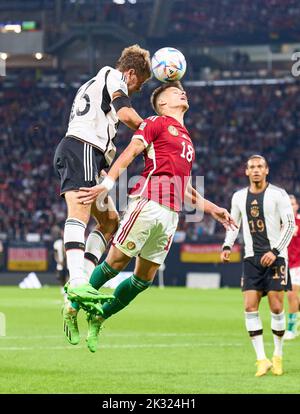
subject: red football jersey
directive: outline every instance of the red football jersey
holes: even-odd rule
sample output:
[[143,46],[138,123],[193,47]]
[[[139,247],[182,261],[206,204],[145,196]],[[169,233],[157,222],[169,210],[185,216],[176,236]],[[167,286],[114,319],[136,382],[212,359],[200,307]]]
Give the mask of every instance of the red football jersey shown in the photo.
[[153,116],[144,120],[134,135],[132,139],[141,139],[144,143],[146,147],[144,153],[145,167],[138,182],[129,192],[130,196],[135,196],[139,195],[157,202],[170,208],[176,211],[181,211],[186,186],[190,178],[192,166],[195,156],[194,147],[188,132],[185,127],[174,118],[169,116]]
[[288,248],[288,252],[289,268],[291,268],[300,267],[300,214],[297,214],[295,218],[296,226],[296,230]]

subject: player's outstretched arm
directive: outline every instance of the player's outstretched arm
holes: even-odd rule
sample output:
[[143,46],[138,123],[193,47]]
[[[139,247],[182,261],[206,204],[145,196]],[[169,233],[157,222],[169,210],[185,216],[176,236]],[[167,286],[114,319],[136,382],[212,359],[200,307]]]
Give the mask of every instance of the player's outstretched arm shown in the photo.
[[202,197],[192,185],[189,182],[186,189],[185,200],[192,206],[199,210],[211,215],[214,219],[221,223],[226,229],[230,229],[234,230],[238,228],[238,227],[234,220],[226,209],[222,208],[218,206],[206,199]]
[[118,91],[113,94],[112,106],[113,105],[116,111],[118,117],[120,121],[130,128],[134,130],[138,129],[139,125],[144,121],[138,114],[131,106],[130,98],[123,93]]
[[83,191],[78,195],[78,200],[83,204],[92,204],[97,198],[101,194],[105,194],[110,191],[113,187],[116,181],[119,177],[124,171],[132,162],[145,148],[144,142],[138,139],[133,139],[130,143],[117,159],[111,168],[101,184],[89,188],[83,187],[79,189]]

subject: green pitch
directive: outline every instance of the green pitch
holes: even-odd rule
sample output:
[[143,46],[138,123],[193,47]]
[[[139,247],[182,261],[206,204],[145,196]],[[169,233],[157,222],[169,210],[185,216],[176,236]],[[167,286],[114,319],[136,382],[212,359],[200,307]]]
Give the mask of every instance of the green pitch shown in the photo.
[[[76,346],[68,345],[62,333],[61,298],[58,288],[44,288],[40,290],[23,290],[13,287],[0,287],[0,312],[5,313],[7,326],[6,337],[0,337],[0,393],[97,393],[101,394],[144,393],[293,393],[300,393],[300,337],[285,344],[284,366],[285,374],[281,377],[274,377],[271,373],[261,378],[255,378],[255,356],[244,326],[241,292],[237,289],[203,290],[179,288],[152,288],[140,295],[130,306],[107,322],[101,336],[101,344],[97,353],[93,354],[88,351],[85,342],[87,324],[82,314],[78,321],[82,337],[80,344]],[[273,346],[267,302],[264,298],[261,310],[264,325],[267,356],[272,357]]]

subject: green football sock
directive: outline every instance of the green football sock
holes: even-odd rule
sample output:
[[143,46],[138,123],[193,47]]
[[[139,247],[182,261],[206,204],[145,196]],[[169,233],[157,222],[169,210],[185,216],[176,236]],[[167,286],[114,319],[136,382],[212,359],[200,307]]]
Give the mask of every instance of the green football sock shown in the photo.
[[109,280],[119,274],[119,271],[114,269],[104,261],[100,264],[100,265],[96,266],[90,278],[90,279],[89,283],[97,290]]
[[133,274],[132,276],[126,279],[119,284],[115,290],[113,294],[116,297],[111,302],[107,302],[102,306],[103,314],[103,318],[107,319],[112,315],[118,312],[128,305],[138,294],[145,290],[150,286],[152,282],[143,281],[139,278]]
[[290,331],[295,332],[296,328],[297,318],[297,313],[289,313],[288,316],[288,331]]

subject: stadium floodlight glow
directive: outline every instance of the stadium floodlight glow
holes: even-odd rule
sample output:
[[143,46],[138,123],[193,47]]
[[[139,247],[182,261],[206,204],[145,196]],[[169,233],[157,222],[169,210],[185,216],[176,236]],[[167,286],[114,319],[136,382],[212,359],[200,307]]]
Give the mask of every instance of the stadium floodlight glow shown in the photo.
[[131,4],[136,4],[137,2],[137,0],[129,0],[127,1]]
[[0,53],[0,57],[2,60],[6,60],[8,58],[8,54],[6,53]]
[[125,0],[113,0],[113,3],[120,5],[125,4]]
[[35,57],[37,60],[41,60],[43,58],[43,54],[38,52],[36,54],[35,52]]

